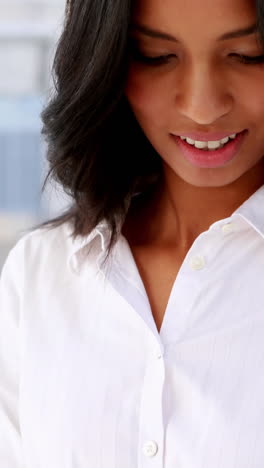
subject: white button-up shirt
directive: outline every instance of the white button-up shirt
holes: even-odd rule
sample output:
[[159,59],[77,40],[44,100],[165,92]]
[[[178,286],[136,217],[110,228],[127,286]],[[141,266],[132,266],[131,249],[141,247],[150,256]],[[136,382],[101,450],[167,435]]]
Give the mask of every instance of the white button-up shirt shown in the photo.
[[217,221],[196,238],[183,263],[173,286],[160,332],[157,331],[145,289],[126,239],[121,234],[107,263],[102,263],[108,232],[103,222],[86,238],[72,241],[68,224],[49,230],[38,230],[23,237],[11,252],[2,271],[0,295],[0,468],[264,468],[264,185],[228,218]]

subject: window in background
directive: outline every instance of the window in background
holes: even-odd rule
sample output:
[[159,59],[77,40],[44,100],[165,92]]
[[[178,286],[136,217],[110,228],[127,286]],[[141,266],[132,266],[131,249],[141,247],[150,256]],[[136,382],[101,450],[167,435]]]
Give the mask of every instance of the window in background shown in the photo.
[[40,221],[56,214],[68,203],[66,196],[60,191],[48,189],[45,195],[41,195],[41,186],[47,171],[47,165],[45,161],[45,144],[40,134],[41,128],[40,113],[52,86],[50,71],[56,42],[59,36],[62,25],[65,5],[64,0],[3,0],[0,4],[0,61],[1,65],[0,80],[0,271],[9,250],[28,227],[32,226]]

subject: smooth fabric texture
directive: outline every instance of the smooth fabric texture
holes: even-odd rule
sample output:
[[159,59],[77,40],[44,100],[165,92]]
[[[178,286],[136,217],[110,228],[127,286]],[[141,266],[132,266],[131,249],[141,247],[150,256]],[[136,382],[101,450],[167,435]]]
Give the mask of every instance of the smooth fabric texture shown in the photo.
[[68,224],[51,230],[38,230],[23,237],[10,253],[2,272],[0,287],[0,468],[264,468],[264,185],[254,194],[229,218],[217,221],[197,238],[188,253],[175,280],[161,329],[158,333],[143,284],[126,239],[121,234],[108,262],[102,263],[108,232],[103,222],[88,237],[72,241]]

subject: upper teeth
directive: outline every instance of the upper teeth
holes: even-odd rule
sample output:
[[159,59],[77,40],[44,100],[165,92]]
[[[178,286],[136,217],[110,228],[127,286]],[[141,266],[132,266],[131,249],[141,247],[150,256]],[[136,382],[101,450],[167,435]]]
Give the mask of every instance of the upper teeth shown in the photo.
[[200,149],[204,149],[206,148],[210,150],[211,149],[216,149],[221,147],[229,141],[229,139],[235,139],[237,135],[238,134],[233,134],[229,136],[222,139],[223,140],[215,141],[207,141],[209,142],[201,141],[196,141],[189,138],[183,137],[182,136],[180,137],[182,140],[186,140],[188,144],[193,145],[197,148]]

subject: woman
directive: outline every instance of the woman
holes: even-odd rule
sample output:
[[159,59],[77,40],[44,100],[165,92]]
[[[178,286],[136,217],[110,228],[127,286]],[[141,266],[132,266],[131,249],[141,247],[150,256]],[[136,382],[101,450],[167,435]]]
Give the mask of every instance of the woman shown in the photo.
[[2,273],[0,299],[0,466],[4,468],[177,468],[259,468],[264,466],[264,338],[263,278],[264,264],[264,54],[264,10],[262,0],[142,0],[130,2],[126,0],[74,0],[70,6],[54,63],[56,91],[42,114],[52,176],[62,184],[73,200],[72,208],[60,218],[25,235],[10,253]]

